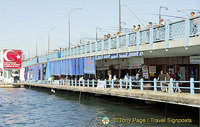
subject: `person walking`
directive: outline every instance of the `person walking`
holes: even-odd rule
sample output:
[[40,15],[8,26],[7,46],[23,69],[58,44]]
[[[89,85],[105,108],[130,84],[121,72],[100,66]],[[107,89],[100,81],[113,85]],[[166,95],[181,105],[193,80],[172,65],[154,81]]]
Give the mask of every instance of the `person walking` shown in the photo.
[[165,81],[165,77],[166,77],[162,70],[161,70],[157,80],[160,81],[161,91],[162,92],[166,91],[165,90],[165,88],[163,86],[163,81]]
[[127,90],[128,86],[129,78],[129,73],[127,73],[124,78],[126,85],[125,89],[126,88]]
[[[182,93],[181,92],[179,85],[179,82],[175,82],[175,88],[176,86],[175,91],[176,92]],[[175,75],[175,81],[180,81],[181,77],[180,78],[179,73],[178,71]]]
[[168,72],[167,71],[165,78],[166,84],[168,87],[167,89],[166,87],[166,92],[170,93],[170,78],[171,78]]

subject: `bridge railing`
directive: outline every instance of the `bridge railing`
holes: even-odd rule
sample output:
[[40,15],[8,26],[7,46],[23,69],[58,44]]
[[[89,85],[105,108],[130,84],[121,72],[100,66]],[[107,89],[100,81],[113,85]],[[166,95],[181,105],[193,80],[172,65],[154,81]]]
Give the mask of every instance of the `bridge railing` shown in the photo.
[[[105,88],[117,89],[124,90],[132,90],[137,89],[141,91],[147,90],[151,90],[155,92],[162,91],[160,92],[172,93],[170,94],[178,92],[181,93],[189,93],[192,95],[200,93],[200,81],[194,81],[194,78],[191,78],[190,81],[174,81],[171,77],[170,81],[158,81],[155,79],[152,81],[145,81],[142,79],[138,81],[132,80],[133,79],[125,80],[122,79],[118,80],[113,80],[115,79],[109,80],[88,80],[55,80],[49,81],[45,80],[39,81],[27,81],[24,83],[35,84],[50,84],[54,86],[63,86],[86,87],[91,87],[103,90]],[[182,86],[183,83],[187,85],[186,86]]]
[[[128,47],[133,46],[137,46],[137,51],[141,51],[140,50],[139,46],[143,44],[150,44],[149,50],[150,49],[151,51],[153,47],[152,44],[155,43],[162,41],[165,41],[166,45],[166,48],[169,48],[169,40],[174,40],[182,38],[186,39],[185,40],[185,46],[189,46],[189,37],[192,37],[200,34],[200,16],[198,15],[197,17],[193,18],[188,18],[184,20],[179,21],[170,23],[168,22],[167,21],[165,25],[135,32],[130,33],[123,35],[115,37],[112,37],[108,39],[95,42],[91,42],[90,44],[83,44],[77,47],[71,47],[70,49],[64,50],[61,51],[61,58],[65,59],[70,58],[77,57],[81,57],[88,56],[88,52],[90,57],[93,53],[98,51],[102,51],[102,56],[104,52],[104,50],[108,50],[111,51],[111,49],[116,49],[116,53],[119,53],[119,48],[126,46],[126,52],[128,52]],[[50,58],[50,62],[52,60],[58,59],[57,53],[55,52],[53,53],[38,57],[39,60],[36,58],[23,62],[24,67],[39,63],[47,62],[47,58]]]

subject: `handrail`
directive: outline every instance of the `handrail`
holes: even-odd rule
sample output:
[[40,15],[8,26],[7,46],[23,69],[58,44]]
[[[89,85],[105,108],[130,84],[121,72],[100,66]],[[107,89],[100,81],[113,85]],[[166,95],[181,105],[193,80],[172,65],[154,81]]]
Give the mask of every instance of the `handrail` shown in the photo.
[[[76,50],[79,50],[79,54],[76,54],[76,51],[75,52],[76,55],[74,56],[79,56],[84,57],[88,52],[90,55],[90,50],[91,52],[95,52],[97,51],[93,48],[98,48],[98,51],[102,51],[106,49],[110,50],[111,49],[116,49],[121,47],[122,46],[129,46],[127,47],[134,46],[131,44],[135,43],[134,45],[136,45],[136,43],[139,43],[140,46],[141,44],[141,38],[146,38],[149,40],[147,42],[146,39],[145,39],[145,43],[149,43],[151,36],[153,36],[153,42],[162,41],[166,39],[165,37],[166,29],[165,30],[166,25],[162,25],[164,26],[155,27],[151,27],[153,28],[143,30],[136,32],[132,32],[115,37],[112,37],[108,39],[94,42],[92,42],[89,44],[82,44],[79,46],[75,47],[71,47],[70,49],[63,50],[62,49],[61,54],[64,54],[62,58],[65,59],[67,58],[65,52],[68,53],[68,58],[72,58],[70,57],[73,56],[73,51]],[[193,36],[195,34],[193,33],[190,32],[194,29],[191,22],[193,19],[197,19],[198,20],[197,29],[200,29],[199,27],[200,21],[200,15],[199,16],[187,18],[187,19],[174,22],[170,23],[168,23],[169,27],[169,39],[171,40],[183,38],[187,35],[185,33],[186,29],[185,24],[187,25],[187,20],[191,21],[188,23],[190,29],[188,34],[190,34],[187,36]],[[46,58],[50,58],[50,61],[54,61],[52,60],[57,59],[57,52],[54,52],[54,53],[41,56],[40,57],[31,59],[23,62],[23,67],[26,67],[31,65],[38,64],[35,60],[39,59],[39,63],[44,63],[46,62]],[[132,38],[130,37],[137,34],[135,33],[139,33],[139,37],[140,35],[141,37],[138,41],[140,42],[130,42],[134,40],[129,39]],[[123,38],[125,38],[125,41],[130,41],[126,43],[128,44],[124,44],[124,42],[119,42],[119,46],[117,46],[117,41],[121,41],[119,40]],[[98,47],[98,43],[101,47],[104,43],[109,43],[107,44],[112,46],[110,47],[106,47],[104,46],[102,50],[100,46],[99,49]],[[150,33],[150,29],[153,29],[153,33],[152,35],[148,34]],[[114,44],[116,45],[112,45],[113,42],[108,40],[110,40],[110,39],[115,41]],[[85,48],[85,46],[91,47],[92,49],[89,49]],[[198,30],[196,34],[200,34],[200,30]],[[128,36],[129,40],[126,40],[126,36]],[[143,35],[141,34],[145,32],[147,32],[147,33]],[[136,36],[133,38],[137,40],[137,36]],[[95,45],[95,46],[90,46],[90,44],[91,44]],[[83,47],[82,50],[82,55],[81,52],[81,47]],[[68,52],[71,51],[71,54]],[[97,43],[97,47],[96,47],[96,43]],[[178,26],[181,25],[183,26]]]
[[[188,93],[188,92],[192,95],[196,94],[200,94],[200,81],[194,81],[194,78],[190,78],[190,81],[173,81],[172,77],[170,80],[171,81],[157,81],[156,78],[152,81],[145,81],[142,79],[138,81],[135,81],[131,79],[127,80],[119,79],[121,80],[113,80],[115,79],[109,80],[93,80],[95,79],[89,80],[90,79],[84,80],[57,80],[47,81],[49,80],[33,81],[29,80],[25,81],[25,83],[34,84],[49,84],[53,85],[64,86],[69,87],[67,86],[88,87],[92,87],[101,90],[105,88],[118,89],[130,89],[128,90],[138,89],[139,87],[140,91],[148,90],[151,90],[155,92],[158,92],[158,90],[163,92],[164,90],[162,89],[165,89],[165,93],[166,92],[170,94],[183,91],[183,93]],[[187,83],[190,85],[187,87],[179,86],[179,83]],[[195,84],[199,84],[199,87],[196,87]],[[147,85],[146,83],[151,83]],[[186,90],[190,90],[191,91],[186,91]]]

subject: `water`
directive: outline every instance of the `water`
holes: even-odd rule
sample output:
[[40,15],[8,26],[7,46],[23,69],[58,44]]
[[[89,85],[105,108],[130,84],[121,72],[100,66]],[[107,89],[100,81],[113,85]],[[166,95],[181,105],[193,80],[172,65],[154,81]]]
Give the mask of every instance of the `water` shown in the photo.
[[[141,127],[141,126],[146,127],[150,126],[151,127],[181,126],[182,127],[187,126],[194,127],[198,126],[198,113],[197,109],[189,108],[177,108],[168,106],[168,111],[166,116],[165,112],[165,108],[162,108],[166,105],[146,105],[140,102],[131,100],[130,104],[126,99],[121,103],[122,100],[118,98],[102,97],[95,97],[90,94],[82,94],[81,102],[79,104],[79,94],[77,93],[66,91],[60,92],[56,91],[56,93],[52,94],[49,89],[40,89],[10,88],[2,88],[0,91],[0,126],[3,127],[11,126],[12,127],[101,127],[105,126],[101,121],[103,117],[107,116],[110,122],[107,126],[115,126],[124,127],[128,126]],[[192,119],[192,123],[181,123],[174,124],[165,122],[163,123],[148,122],[140,123],[128,123],[128,120],[135,118],[142,118],[146,120],[152,118],[174,118],[185,119],[187,118]],[[123,121],[121,118],[127,119]]]

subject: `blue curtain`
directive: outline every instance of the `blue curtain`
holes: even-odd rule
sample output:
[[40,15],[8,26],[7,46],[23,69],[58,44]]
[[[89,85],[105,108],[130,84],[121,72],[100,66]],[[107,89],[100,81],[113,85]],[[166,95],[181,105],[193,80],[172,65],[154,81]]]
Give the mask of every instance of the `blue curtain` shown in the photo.
[[31,69],[32,69],[30,65],[29,70],[29,76],[28,78],[30,81],[31,77]]
[[69,59],[68,62],[68,73],[69,71],[68,75],[72,75],[72,59]]
[[95,74],[95,66],[94,57],[86,57],[88,58],[84,58],[84,73],[87,74]]
[[80,75],[79,63],[79,59],[75,59],[76,65],[75,64],[75,69],[76,75]]
[[62,60],[61,63],[61,74],[64,75],[66,74],[66,60]]
[[72,59],[72,75],[75,75],[76,74],[75,71],[76,68],[74,67],[76,66],[75,63],[76,65],[75,59]]
[[[45,76],[45,80],[48,80],[50,76],[52,70],[53,72],[53,70],[50,66],[49,58],[47,58],[46,72]],[[51,63],[52,63],[52,62],[51,61]]]
[[28,67],[26,67],[25,70],[24,77],[25,81],[26,81],[28,77],[27,78],[28,72]]
[[84,75],[84,59],[83,58],[79,58],[79,71],[80,75]]
[[66,68],[65,73],[66,71],[66,75],[69,75],[69,60],[65,60],[65,64]]

